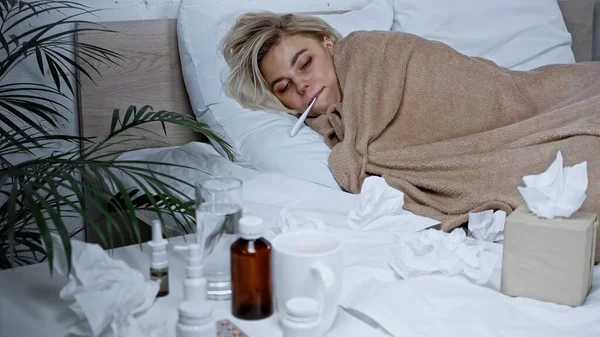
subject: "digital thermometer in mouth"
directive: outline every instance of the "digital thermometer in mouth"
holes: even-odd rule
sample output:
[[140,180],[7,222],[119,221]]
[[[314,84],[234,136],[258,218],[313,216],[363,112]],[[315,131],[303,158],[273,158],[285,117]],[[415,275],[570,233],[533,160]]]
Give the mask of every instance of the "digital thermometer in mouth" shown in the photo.
[[312,107],[316,101],[317,97],[315,97],[308,107],[303,113],[294,126],[291,131],[290,136],[291,137],[295,137],[299,131],[306,118]]

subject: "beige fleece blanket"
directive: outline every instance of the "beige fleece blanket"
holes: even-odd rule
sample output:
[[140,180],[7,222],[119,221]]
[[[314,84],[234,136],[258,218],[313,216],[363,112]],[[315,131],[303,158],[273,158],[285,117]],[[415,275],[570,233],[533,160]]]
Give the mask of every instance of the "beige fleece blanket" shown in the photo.
[[329,158],[330,169],[341,186],[352,193],[358,193],[366,176],[375,175],[384,177],[388,183],[405,193],[405,208],[417,214],[442,221],[441,229],[450,230],[468,221],[468,213],[490,209],[512,211],[524,202],[516,186],[523,186],[522,176],[544,172],[555,159],[558,150],[562,151],[566,166],[587,160],[589,181],[588,196],[581,210],[600,213],[600,62],[545,66],[528,72],[510,71],[484,59],[468,57],[441,43],[429,41],[410,34],[390,32],[355,32],[336,44],[334,61],[343,96],[342,103],[331,107],[327,114],[313,120],[308,124],[323,135],[332,152]]

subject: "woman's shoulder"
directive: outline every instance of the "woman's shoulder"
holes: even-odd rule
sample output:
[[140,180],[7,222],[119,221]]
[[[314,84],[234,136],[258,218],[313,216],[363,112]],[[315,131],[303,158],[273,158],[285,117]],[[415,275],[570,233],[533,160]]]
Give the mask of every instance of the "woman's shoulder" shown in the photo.
[[405,32],[376,30],[362,30],[352,32],[347,35],[336,43],[336,49],[339,54],[354,54],[358,51],[363,51],[367,52],[395,46],[417,50],[427,51],[438,50],[444,50],[459,53],[455,49],[442,42],[434,40],[430,40],[414,34]]
[[338,43],[341,47],[357,48],[361,45],[371,45],[379,43],[389,43],[393,40],[399,41],[424,40],[424,39],[416,35],[410,33],[394,31],[374,30],[361,30],[357,31],[353,31],[341,39]]
[[421,39],[420,37],[414,34],[410,33],[397,31],[375,30],[357,30],[350,33],[341,39],[340,42],[360,39],[383,38],[387,39],[392,38],[407,38],[409,39],[414,38]]

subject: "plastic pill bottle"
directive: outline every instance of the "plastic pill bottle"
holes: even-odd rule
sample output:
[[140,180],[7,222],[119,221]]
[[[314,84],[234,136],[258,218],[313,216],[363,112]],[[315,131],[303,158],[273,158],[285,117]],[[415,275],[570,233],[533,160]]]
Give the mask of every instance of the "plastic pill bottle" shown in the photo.
[[283,313],[282,324],[284,333],[283,337],[324,337],[321,326],[322,322],[320,315],[319,304],[315,299],[307,297],[295,297],[286,301],[284,315]]
[[215,337],[217,334],[216,327],[216,323],[213,318],[211,308],[206,301],[198,300],[193,300],[180,303],[178,307],[178,321],[176,327],[176,337]]

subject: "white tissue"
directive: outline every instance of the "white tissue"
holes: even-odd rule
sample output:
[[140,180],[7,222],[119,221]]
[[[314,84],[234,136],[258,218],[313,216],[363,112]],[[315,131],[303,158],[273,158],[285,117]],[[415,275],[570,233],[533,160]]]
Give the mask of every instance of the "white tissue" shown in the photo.
[[522,177],[526,187],[517,187],[529,208],[537,217],[551,219],[557,217],[569,217],[580,208],[586,198],[586,192],[588,184],[587,167],[587,162],[585,161],[570,167],[563,167],[563,158],[561,152],[559,151],[556,159],[545,172],[538,175],[531,175]]
[[389,262],[391,266],[398,275],[404,279],[427,274],[440,273],[447,275],[455,275],[462,274],[479,285],[487,283],[490,279],[495,269],[501,260],[501,255],[488,249],[483,242],[467,238],[463,229],[456,229],[449,234],[438,230],[430,229],[417,234],[415,238],[403,243],[396,247],[392,248],[392,256]]
[[[158,283],[146,280],[141,272],[130,267],[123,261],[113,259],[98,245],[71,240],[72,250],[72,267],[67,284],[60,290],[60,298],[67,301],[72,301],[70,308],[81,321],[78,325],[71,328],[70,333],[79,336],[147,337],[150,333],[138,324],[136,316],[148,310],[152,305],[159,289]],[[54,252],[54,269],[61,275],[67,275],[67,262],[62,244],[58,236],[52,233]]]
[[433,226],[440,223],[432,219],[416,215],[403,209],[404,203],[404,194],[400,191],[389,186],[383,178],[375,176],[369,176],[363,182],[360,193],[357,197],[353,207],[348,215],[348,222],[351,228],[368,230],[377,229],[384,229],[397,231],[416,232]]
[[491,210],[486,210],[486,211],[474,213],[469,213],[468,228],[472,236],[476,239],[491,242],[496,242],[503,241],[504,237],[504,230],[506,219],[506,212],[502,210],[495,211]]
[[277,226],[270,229],[265,233],[265,238],[270,239],[282,233],[300,230],[311,230],[328,231],[327,227],[324,222],[320,219],[292,214],[287,208],[283,208],[280,213],[278,221]]
[[362,227],[367,224],[372,224],[379,218],[384,215],[395,215],[403,213],[404,198],[404,194],[400,191],[390,187],[383,178],[375,176],[371,176],[366,178],[363,182],[359,196],[354,203],[354,207],[348,215],[349,220],[357,227]]

